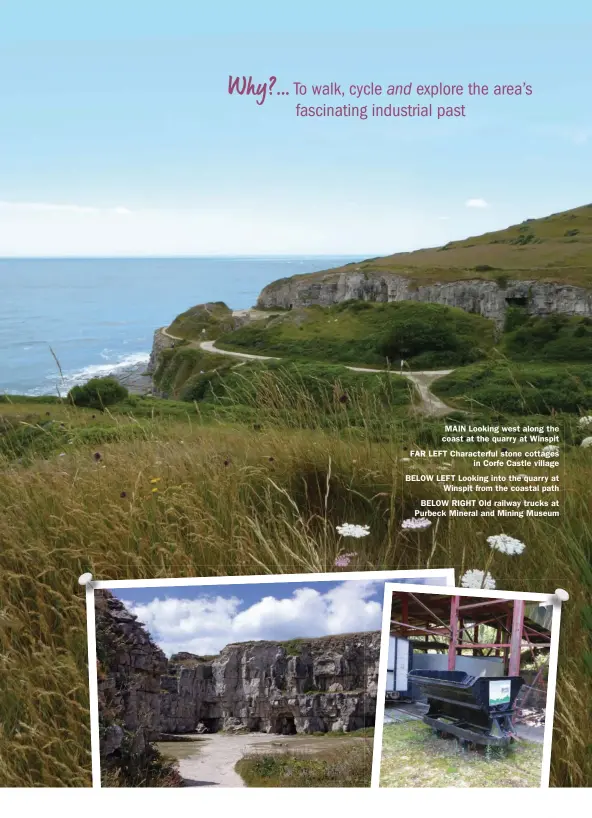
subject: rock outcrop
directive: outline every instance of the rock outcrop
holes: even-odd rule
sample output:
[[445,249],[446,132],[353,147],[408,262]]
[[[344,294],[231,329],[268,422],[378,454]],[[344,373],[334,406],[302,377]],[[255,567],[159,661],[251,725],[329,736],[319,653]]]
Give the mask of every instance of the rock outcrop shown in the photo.
[[160,728],[161,676],[169,670],[166,656],[152,641],[141,623],[108,590],[95,590],[95,614],[96,618],[98,695],[101,733],[100,751],[103,758],[123,752],[136,756],[145,752],[150,741],[158,735]]
[[163,333],[161,328],[154,331],[152,346],[148,363],[145,371],[148,374],[154,374],[158,364],[158,359],[163,350],[171,348],[175,346],[175,339],[168,336]]
[[194,732],[200,723],[212,731],[242,729],[275,733],[301,733],[356,730],[374,724],[380,641],[380,633],[360,633],[314,639],[293,640],[289,642],[255,642],[227,645],[218,657],[206,660],[195,657],[171,657],[168,674],[161,679],[162,692],[160,705],[162,733]]
[[503,325],[508,306],[523,306],[529,314],[543,316],[555,313],[592,317],[592,291],[579,287],[535,280],[508,280],[501,284],[494,280],[476,279],[422,285],[409,271],[409,275],[401,274],[360,272],[355,270],[348,272],[304,275],[272,282],[263,289],[256,305],[263,309],[280,308],[288,309],[316,305],[326,306],[352,299],[382,302],[415,301],[440,304],[479,314],[494,321],[498,327]]

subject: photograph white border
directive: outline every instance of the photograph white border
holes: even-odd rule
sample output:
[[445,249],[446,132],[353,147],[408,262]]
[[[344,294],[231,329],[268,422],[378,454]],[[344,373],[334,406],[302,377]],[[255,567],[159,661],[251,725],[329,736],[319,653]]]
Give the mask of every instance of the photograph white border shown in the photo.
[[562,602],[557,593],[549,594],[462,588],[446,586],[413,585],[387,582],[384,589],[383,614],[375,728],[371,788],[379,788],[382,752],[386,683],[392,602],[393,591],[404,591],[412,593],[433,593],[494,599],[523,600],[529,602],[544,602],[553,606],[549,660],[549,667],[540,787],[549,789],[549,784],[558,657],[561,610]]
[[[92,787],[101,789],[98,689],[96,666],[97,661],[94,589],[191,587],[204,586],[259,584],[338,582],[346,580],[383,581],[394,580],[418,578],[426,579],[438,577],[444,578],[446,584],[430,586],[406,584],[401,584],[400,587],[418,587],[448,589],[455,584],[454,568],[428,569],[342,572],[244,576],[191,578],[170,578],[127,580],[93,580],[90,574],[82,576],[79,581],[85,585],[86,591],[88,663],[91,736],[92,776]],[[375,738],[373,746],[373,759],[378,745]],[[377,692],[377,708],[381,702]],[[384,609],[381,627],[384,628]],[[383,598],[383,605],[386,598],[386,592]],[[383,664],[381,656],[379,667]]]

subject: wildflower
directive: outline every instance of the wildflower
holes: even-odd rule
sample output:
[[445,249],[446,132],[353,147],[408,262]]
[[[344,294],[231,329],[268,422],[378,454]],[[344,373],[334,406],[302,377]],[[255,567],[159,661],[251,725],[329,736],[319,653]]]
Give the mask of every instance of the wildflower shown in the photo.
[[49,417],[50,416],[50,412],[48,411],[46,411],[45,415]]
[[227,460],[224,461],[224,465],[225,467],[229,466],[230,462],[231,461],[227,459]]
[[157,487],[153,487],[151,491],[153,492],[151,493],[158,493],[159,489]]
[[150,483],[154,485],[160,482],[162,478],[158,477],[154,477],[156,478],[151,478]]
[[543,453],[553,455],[559,455],[559,449],[556,445],[552,444],[547,444],[549,445],[544,446],[542,450]]
[[268,458],[268,461],[271,463],[275,462],[274,461],[274,456],[273,458],[272,456]]
[[343,393],[339,398],[339,402],[343,404],[347,403],[348,399],[348,398],[347,394]]
[[368,525],[360,525],[345,523],[335,527],[339,535],[345,537],[362,538],[369,535],[370,530]]
[[587,437],[582,440],[582,441],[580,445],[585,448],[592,446],[592,437]]
[[461,587],[470,588],[486,589],[493,590],[496,586],[495,580],[490,573],[477,569],[470,569],[461,577]]
[[587,428],[592,427],[592,416],[582,416],[579,420],[579,426],[583,428]]
[[59,454],[59,457],[63,457],[67,455],[65,454],[67,453],[63,452]]
[[127,497],[127,493],[126,491],[122,491],[120,494],[120,498],[122,498],[122,499]]
[[357,552],[353,552],[349,553],[340,555],[335,559],[334,564],[335,567],[348,567],[352,559],[357,556]]
[[94,456],[95,461],[99,462],[102,458],[100,452],[96,452],[95,451]]
[[400,457],[400,462],[411,462],[411,458],[407,457],[402,457],[401,459]]
[[519,555],[525,550],[525,544],[518,540],[510,536],[503,534],[498,535],[494,535],[487,538],[487,542],[491,548],[508,555]]
[[432,524],[431,520],[424,518],[410,518],[403,521],[401,526],[403,530],[424,530],[430,527]]

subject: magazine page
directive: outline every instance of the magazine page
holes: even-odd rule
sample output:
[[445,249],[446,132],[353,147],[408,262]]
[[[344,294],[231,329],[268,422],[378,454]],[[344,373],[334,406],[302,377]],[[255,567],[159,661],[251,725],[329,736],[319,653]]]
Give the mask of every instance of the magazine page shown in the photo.
[[549,807],[548,798],[577,805],[591,783],[592,313],[592,117],[590,107],[592,10],[585,5],[437,3],[238,3],[24,0],[0,6],[0,806],[102,811],[107,804],[162,812],[197,796],[214,810],[251,808],[364,810],[385,803],[442,810]]

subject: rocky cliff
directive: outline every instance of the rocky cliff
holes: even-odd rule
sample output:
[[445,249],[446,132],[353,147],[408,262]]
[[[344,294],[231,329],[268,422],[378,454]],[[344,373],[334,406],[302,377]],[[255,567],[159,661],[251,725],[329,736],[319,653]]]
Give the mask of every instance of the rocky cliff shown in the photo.
[[503,325],[508,306],[522,306],[529,314],[542,316],[560,312],[569,315],[592,316],[592,290],[565,284],[532,280],[488,280],[479,278],[439,283],[423,284],[412,274],[373,273],[354,268],[351,272],[335,272],[319,273],[275,281],[265,287],[258,298],[257,307],[267,309],[280,307],[286,309],[316,305],[327,306],[352,299],[383,302],[402,301],[415,301],[441,304],[481,315],[494,321],[498,327]]
[[161,728],[164,733],[193,732],[200,723],[210,730],[244,729],[274,733],[298,733],[354,730],[374,724],[380,641],[380,633],[360,633],[283,643],[269,642],[240,643],[226,646],[218,657],[208,660],[187,656],[183,660],[173,656],[169,664],[169,673],[160,681],[163,691],[160,704]]
[[200,657],[187,653],[175,654],[169,661],[152,641],[141,623],[108,590],[95,592],[97,634],[98,679],[101,732],[101,753],[103,757],[117,755],[124,748],[133,754],[141,754],[150,742],[163,734],[183,734],[205,729],[212,731],[241,729],[274,733],[347,732],[374,724],[380,645],[379,632],[349,634],[312,639],[297,639],[286,642],[257,641],[227,645],[217,657]]
[[160,729],[161,676],[169,670],[166,656],[152,641],[141,623],[108,590],[95,590],[95,614],[96,618],[98,695],[101,732],[100,750],[103,757],[112,756],[124,750],[132,755],[140,755],[145,751],[149,742],[156,737]]

